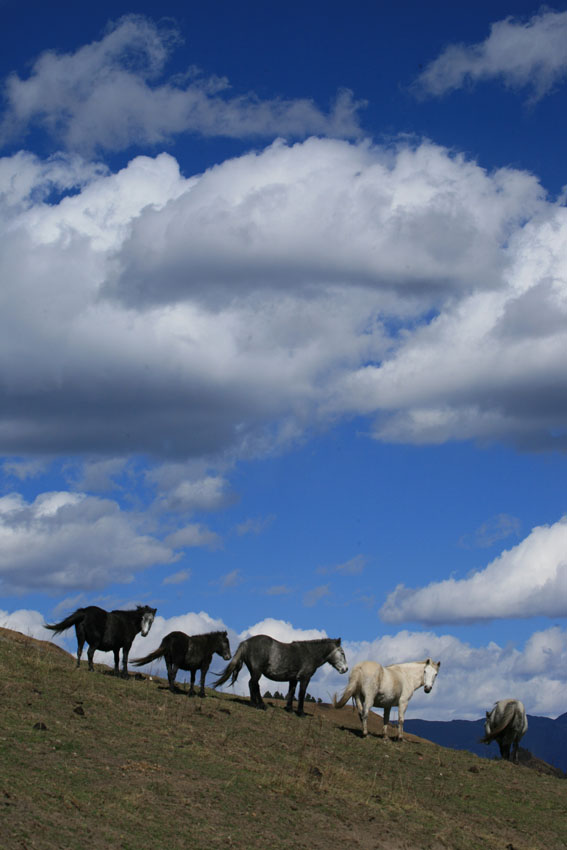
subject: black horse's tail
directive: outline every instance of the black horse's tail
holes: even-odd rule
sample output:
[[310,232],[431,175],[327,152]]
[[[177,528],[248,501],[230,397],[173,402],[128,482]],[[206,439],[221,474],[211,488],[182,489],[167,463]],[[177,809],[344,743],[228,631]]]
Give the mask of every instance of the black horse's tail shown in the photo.
[[217,678],[213,684],[213,688],[216,688],[226,682],[232,674],[231,685],[234,685],[245,660],[244,657],[247,645],[247,641],[243,641],[239,646],[231,660],[221,675]]
[[84,618],[85,614],[85,610],[83,608],[79,608],[72,614],[59,623],[55,624],[45,624],[45,628],[53,631],[58,634],[81,622]]
[[164,656],[165,652],[165,642],[163,639],[161,643],[157,649],[150,653],[146,656],[142,658],[137,659],[133,659],[130,663],[136,666],[142,666]]

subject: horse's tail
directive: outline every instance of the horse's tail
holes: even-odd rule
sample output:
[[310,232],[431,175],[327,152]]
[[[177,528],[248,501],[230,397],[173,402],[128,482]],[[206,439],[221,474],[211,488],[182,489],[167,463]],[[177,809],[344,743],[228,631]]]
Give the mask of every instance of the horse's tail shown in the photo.
[[359,687],[359,671],[355,666],[350,676],[348,684],[340,699],[337,699],[337,694],[334,694],[333,699],[333,707],[338,709],[343,707],[355,694]]
[[85,614],[85,610],[83,608],[79,608],[72,614],[59,623],[53,624],[45,624],[45,628],[53,631],[58,634],[81,622],[84,618]]
[[508,726],[512,723],[516,709],[516,703],[508,703],[505,707],[498,727],[486,734],[480,739],[480,743],[488,744],[497,739],[500,734],[505,731]]
[[142,658],[134,659],[131,660],[130,663],[136,666],[142,666],[164,656],[165,652],[165,642],[163,639],[160,646],[152,652]]
[[247,642],[243,641],[239,646],[231,660],[221,675],[217,678],[213,684],[213,689],[225,683],[232,675],[231,684],[233,686],[236,681],[245,659],[244,657],[247,646]]

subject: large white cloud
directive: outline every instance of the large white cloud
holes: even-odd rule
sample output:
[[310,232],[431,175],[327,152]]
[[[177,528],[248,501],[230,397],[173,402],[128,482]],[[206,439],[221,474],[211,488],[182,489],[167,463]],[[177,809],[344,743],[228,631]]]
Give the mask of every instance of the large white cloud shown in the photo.
[[502,439],[530,449],[566,446],[566,373],[562,366],[567,355],[567,210],[562,206],[551,206],[512,235],[506,252],[509,260],[500,288],[492,292],[476,291],[447,306],[430,323],[405,336],[394,353],[378,365],[371,364],[344,377],[338,406],[381,413],[375,424],[375,436],[384,440],[439,443],[452,439]]
[[[493,640],[476,648],[450,634],[438,635],[431,632],[405,631],[379,637],[372,641],[354,642],[343,636],[343,645],[350,671],[356,663],[369,659],[385,664],[424,659],[429,656],[443,663],[433,691],[428,695],[418,690],[410,703],[409,716],[433,720],[472,719],[481,718],[497,699],[511,697],[523,699],[529,714],[555,717],[565,711],[564,697],[567,675],[567,632],[556,625],[550,629],[534,632],[522,647],[497,645]],[[236,650],[238,643],[253,634],[264,633],[284,642],[325,637],[324,631],[298,629],[288,622],[271,619],[261,621],[239,633],[202,611],[191,612],[167,619],[157,615],[147,638],[136,637],[130,654],[130,658],[142,657],[157,647],[167,633],[177,630],[195,634],[227,628],[232,652]],[[52,640],[75,654],[76,640],[72,630],[57,638],[45,630],[43,617],[38,611],[20,610],[11,612],[0,611],[0,625],[42,639]],[[343,691],[350,674],[340,675],[326,663],[315,675],[309,685],[308,692],[326,702],[332,700],[333,693]],[[245,667],[230,692],[248,695],[247,676]],[[214,655],[207,684],[211,682],[215,673],[223,669],[225,661]],[[164,663],[155,662],[148,667],[142,668],[143,672],[165,675]],[[262,678],[261,690],[286,690],[282,684]],[[112,653],[97,653],[94,660],[113,665]],[[189,676],[179,671],[178,682]]]
[[350,92],[340,91],[330,113],[325,115],[310,99],[261,99],[252,93],[229,96],[229,82],[223,78],[202,76],[192,67],[184,74],[163,79],[167,58],[180,42],[179,33],[170,26],[159,26],[143,16],[129,14],[110,27],[102,38],[71,53],[44,52],[34,63],[30,75],[24,80],[14,72],[5,83],[6,112],[0,127],[0,141],[24,134],[32,125],[38,125],[69,149],[89,151],[99,148],[118,150],[134,145],[156,145],[177,134],[190,132],[210,136],[242,137],[287,135],[300,136],[315,134],[352,137],[360,134],[356,113],[362,104],[355,103]]
[[475,82],[495,77],[502,79],[507,86],[531,89],[533,98],[537,99],[549,91],[552,86],[567,75],[567,12],[557,12],[544,9],[525,22],[507,18],[492,25],[490,34],[484,42],[472,45],[449,45],[435,61],[430,63],[417,80],[417,90],[435,96],[460,88],[468,82]]
[[[294,439],[310,424],[349,414],[377,414],[376,437],[418,442],[490,437],[546,446],[560,440],[567,417],[562,405],[566,335],[560,317],[566,309],[565,253],[566,209],[547,202],[536,179],[508,168],[489,174],[472,162],[429,143],[388,148],[320,139],[290,146],[279,141],[262,152],[230,160],[198,177],[184,178],[171,156],[138,157],[116,175],[85,169],[83,184],[77,176],[77,161],[63,159],[41,168],[37,159],[18,156],[1,160],[4,191],[0,205],[0,239],[3,287],[0,296],[0,451],[8,455],[97,453],[116,460],[113,470],[97,468],[107,481],[131,452],[202,461],[199,480],[223,481],[206,469],[206,462],[256,455]],[[203,497],[172,462],[154,481],[171,480],[164,509]],[[79,182],[77,193],[54,203],[36,200],[35,188]],[[229,489],[210,490],[210,499],[229,499]],[[11,175],[27,170],[15,191]]]
[[110,582],[130,582],[137,571],[155,564],[169,564],[177,560],[174,550],[150,534],[144,533],[142,517],[122,511],[116,502],[76,493],[64,492],[41,493],[33,502],[27,502],[18,494],[0,497],[0,584],[5,592],[17,592],[31,588],[59,592],[73,589],[90,590],[103,587]]
[[540,616],[563,617],[567,614],[567,517],[552,525],[537,527],[520,544],[504,552],[484,568],[464,579],[450,578],[440,582],[433,582],[423,588],[415,589],[399,585],[387,598],[379,613],[386,622],[458,623],[503,618]]

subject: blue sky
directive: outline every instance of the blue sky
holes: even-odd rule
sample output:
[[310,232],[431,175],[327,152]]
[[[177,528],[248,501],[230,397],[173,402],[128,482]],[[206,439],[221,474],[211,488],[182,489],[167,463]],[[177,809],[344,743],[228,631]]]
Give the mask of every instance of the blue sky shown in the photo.
[[[418,4],[309,3],[109,4],[88,7],[2,2],[0,151],[0,623],[43,637],[42,625],[81,605],[158,605],[150,643],[177,627],[189,633],[225,626],[233,643],[261,630],[281,639],[341,635],[350,665],[369,657],[387,663],[434,655],[443,665],[433,694],[415,699],[422,717],[475,717],[500,697],[522,697],[529,712],[554,716],[565,711],[567,579],[566,394],[567,247],[566,174],[567,3],[542,8],[528,3]],[[310,689],[325,698],[344,681],[325,668]]]

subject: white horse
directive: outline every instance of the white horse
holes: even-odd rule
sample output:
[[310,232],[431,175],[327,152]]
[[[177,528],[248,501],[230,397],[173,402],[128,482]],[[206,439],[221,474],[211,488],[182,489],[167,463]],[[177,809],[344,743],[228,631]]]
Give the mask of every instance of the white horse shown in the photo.
[[[486,712],[485,735],[481,740],[482,743],[489,743],[496,739],[499,746],[501,757],[518,763],[518,752],[519,742],[528,729],[528,723],[523,703],[515,699],[505,699],[497,702],[490,712]],[[511,760],[511,748],[513,748],[513,752]]]
[[398,705],[398,740],[403,740],[403,727],[406,708],[415,690],[423,686],[426,693],[431,691],[440,667],[440,661],[434,663],[429,657],[428,660],[396,664],[384,667],[377,662],[367,661],[357,664],[352,670],[347,687],[339,700],[334,695],[333,704],[335,708],[342,708],[352,696],[354,697],[362,725],[362,733],[364,737],[368,735],[367,720],[371,706],[384,708],[383,732],[384,742],[388,740],[388,725],[391,707]]

